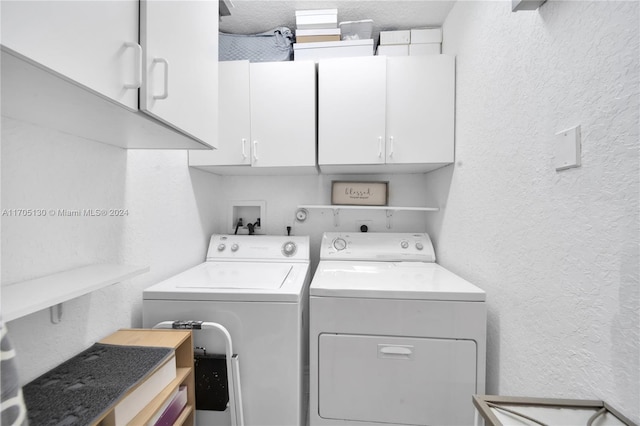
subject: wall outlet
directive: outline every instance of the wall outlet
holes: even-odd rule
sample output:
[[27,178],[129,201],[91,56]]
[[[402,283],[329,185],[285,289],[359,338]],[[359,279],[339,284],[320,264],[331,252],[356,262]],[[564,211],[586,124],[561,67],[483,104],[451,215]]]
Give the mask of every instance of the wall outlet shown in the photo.
[[581,164],[581,138],[580,125],[564,130],[556,134],[555,139],[555,162],[556,170],[559,171],[575,167],[579,167]]

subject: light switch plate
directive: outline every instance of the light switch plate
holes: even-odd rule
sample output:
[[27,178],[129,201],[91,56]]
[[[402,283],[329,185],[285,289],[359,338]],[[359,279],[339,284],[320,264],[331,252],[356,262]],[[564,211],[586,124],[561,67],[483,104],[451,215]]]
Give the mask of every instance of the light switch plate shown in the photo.
[[556,170],[558,171],[581,166],[581,138],[580,125],[564,130],[556,134],[555,141],[555,162]]

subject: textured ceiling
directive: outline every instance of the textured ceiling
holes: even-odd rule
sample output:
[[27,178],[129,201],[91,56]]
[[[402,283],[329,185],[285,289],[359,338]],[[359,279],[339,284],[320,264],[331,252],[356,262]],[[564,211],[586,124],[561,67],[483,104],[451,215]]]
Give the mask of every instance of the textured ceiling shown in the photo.
[[222,17],[220,23],[220,31],[228,33],[243,34],[253,34],[269,30],[279,26],[285,26],[295,31],[295,9],[317,9],[338,8],[338,22],[368,19],[372,19],[374,23],[374,39],[380,30],[408,29],[420,27],[441,26],[454,3],[453,0],[432,1],[428,0],[398,0],[394,1],[376,0],[344,0],[340,1],[324,0],[233,0],[234,7],[231,11],[231,16]]

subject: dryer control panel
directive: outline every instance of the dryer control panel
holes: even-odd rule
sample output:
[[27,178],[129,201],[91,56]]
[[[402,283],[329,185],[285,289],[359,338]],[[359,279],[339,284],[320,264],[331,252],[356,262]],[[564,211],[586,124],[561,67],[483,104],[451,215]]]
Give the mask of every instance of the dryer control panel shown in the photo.
[[425,233],[348,233],[328,232],[323,235],[320,254],[320,260],[349,260],[372,261],[402,261],[435,262],[435,252],[429,236]]

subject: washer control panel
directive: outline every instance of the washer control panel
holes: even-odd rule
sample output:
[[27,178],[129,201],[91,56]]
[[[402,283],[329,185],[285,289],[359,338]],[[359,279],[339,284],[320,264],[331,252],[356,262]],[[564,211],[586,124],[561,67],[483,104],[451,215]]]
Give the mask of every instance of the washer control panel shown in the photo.
[[328,232],[323,235],[320,256],[320,260],[351,260],[374,261],[408,261],[435,262],[435,252],[429,236],[425,233],[340,233]]
[[265,260],[276,261],[280,260],[285,261],[309,261],[309,236],[303,236],[228,235],[213,235],[210,240],[207,256],[207,260]]

